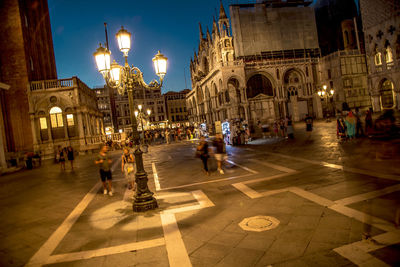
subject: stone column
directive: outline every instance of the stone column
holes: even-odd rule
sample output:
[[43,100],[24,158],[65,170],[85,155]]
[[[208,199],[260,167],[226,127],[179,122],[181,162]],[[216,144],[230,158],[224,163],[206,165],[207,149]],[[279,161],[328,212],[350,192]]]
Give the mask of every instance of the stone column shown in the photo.
[[0,167],[3,168],[7,168],[6,158],[5,155],[6,149],[4,141],[5,137],[4,123],[3,118],[4,118],[2,112],[2,105],[0,100]]
[[297,96],[290,96],[290,104],[292,105],[293,119],[294,121],[298,121],[300,120],[298,106]]
[[79,141],[80,139],[80,146],[84,146],[86,142],[85,141],[85,134],[83,125],[83,121],[82,112],[77,112],[78,131]]
[[63,113],[62,115],[63,119],[63,123],[64,133],[65,137],[64,135],[64,139],[69,139],[68,130],[68,126],[67,122],[66,113]]
[[381,111],[381,108],[380,95],[372,95],[371,97],[373,110],[374,112],[378,112]]
[[53,138],[52,137],[52,133],[51,129],[52,129],[51,121],[49,116],[46,116],[47,125],[48,135],[48,141],[51,142],[52,142]]
[[[314,94],[313,98],[313,102],[315,110],[316,116],[318,119],[323,118],[323,113],[321,101],[320,97],[316,94]],[[311,113],[310,115],[312,115]]]
[[34,114],[30,114],[31,126],[33,142],[33,146],[35,149],[38,143],[37,132],[37,125],[36,120]]
[[250,123],[248,113],[248,105],[244,105],[245,117],[245,121],[246,119],[247,123]]

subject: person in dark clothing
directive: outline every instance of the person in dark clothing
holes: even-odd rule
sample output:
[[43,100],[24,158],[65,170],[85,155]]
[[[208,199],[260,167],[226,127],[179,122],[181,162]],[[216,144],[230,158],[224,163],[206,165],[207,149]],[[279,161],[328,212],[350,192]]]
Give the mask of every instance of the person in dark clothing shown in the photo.
[[306,130],[308,134],[308,138],[312,137],[311,136],[311,135],[313,128],[313,118],[309,115],[307,115],[305,119],[306,126]]
[[367,110],[367,112],[365,118],[365,133],[368,135],[372,132],[373,128],[373,123],[372,114],[371,110]]
[[206,141],[204,136],[202,136],[200,140],[200,142],[197,148],[197,152],[198,150],[200,154],[200,159],[202,160],[204,169],[206,173],[206,175],[209,175],[208,165],[209,151],[208,145],[207,141]]
[[68,161],[69,161],[71,165],[71,169],[73,170],[74,169],[73,165],[74,159],[74,151],[72,147],[73,146],[69,146],[67,149],[67,155]]
[[112,185],[111,160],[108,156],[107,154],[108,148],[107,146],[103,146],[100,151],[100,152],[95,161],[95,164],[99,166],[100,176],[103,186],[103,192],[105,196],[107,193],[107,183],[108,185],[108,192],[110,196],[113,196]]
[[220,134],[217,134],[215,140],[213,141],[213,145],[215,148],[215,157],[217,161],[218,171],[221,173],[219,174],[224,174],[224,172],[222,168],[222,163],[224,159],[226,152],[225,144],[222,138],[222,134],[218,133]]
[[61,146],[59,146],[58,156],[61,168],[61,170],[65,170],[65,161],[66,153],[65,148],[61,148]]

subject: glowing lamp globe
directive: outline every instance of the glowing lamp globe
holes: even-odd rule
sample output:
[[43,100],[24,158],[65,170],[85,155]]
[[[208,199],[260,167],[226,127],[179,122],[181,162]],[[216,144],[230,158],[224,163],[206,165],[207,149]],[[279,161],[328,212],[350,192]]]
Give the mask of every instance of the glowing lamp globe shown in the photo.
[[111,78],[111,80],[117,84],[118,85],[120,81],[121,67],[117,64],[115,60],[113,60],[113,61],[110,68],[111,68],[110,74]]
[[166,75],[167,67],[167,57],[166,57],[158,51],[158,52],[152,60],[154,65],[155,71],[155,72],[161,79]]
[[125,29],[121,25],[121,29],[117,32],[116,36],[118,43],[120,51],[127,55],[131,47],[131,33],[130,33]]
[[110,64],[111,52],[107,49],[101,46],[101,43],[94,54],[93,52],[93,56],[95,57],[96,64],[99,72],[103,74],[103,76],[108,72],[110,71]]

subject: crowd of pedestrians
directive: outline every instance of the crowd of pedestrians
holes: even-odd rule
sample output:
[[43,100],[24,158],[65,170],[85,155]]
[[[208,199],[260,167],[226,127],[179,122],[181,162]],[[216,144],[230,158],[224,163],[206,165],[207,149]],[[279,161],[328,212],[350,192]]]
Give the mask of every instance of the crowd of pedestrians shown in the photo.
[[393,110],[388,110],[384,111],[382,115],[377,118],[374,123],[371,109],[367,110],[364,114],[357,108],[353,111],[351,110],[347,112],[347,114],[337,116],[337,134],[338,138],[344,141],[352,140],[356,138],[368,136],[369,137],[392,137],[399,133],[395,122],[396,120],[393,113]]
[[56,161],[60,164],[61,170],[65,171],[65,163],[67,159],[70,163],[71,169],[72,171],[74,168],[74,151],[72,147],[72,146],[65,147],[63,148],[60,146],[58,146],[58,149],[56,155]]
[[262,137],[265,138],[269,137],[270,138],[280,138],[278,137],[294,139],[294,131],[293,122],[290,116],[286,116],[288,117],[278,119],[269,123],[260,124],[262,123],[258,121],[258,126],[260,129],[262,133]]

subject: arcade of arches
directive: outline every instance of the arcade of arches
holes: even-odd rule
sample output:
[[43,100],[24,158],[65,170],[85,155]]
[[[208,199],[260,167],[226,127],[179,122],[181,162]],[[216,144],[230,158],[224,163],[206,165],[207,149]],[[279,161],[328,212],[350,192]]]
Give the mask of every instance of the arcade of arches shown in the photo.
[[209,84],[198,87],[187,95],[187,99],[189,108],[189,118],[191,123],[196,124],[206,122],[212,128],[215,121],[236,120],[243,120],[252,125],[265,122],[269,122],[287,116],[291,116],[293,120],[298,121],[304,119],[307,114],[312,114],[318,117],[323,115],[321,109],[317,107],[319,98],[313,94],[313,88],[311,83],[306,84],[305,79],[306,75],[296,68],[291,68],[282,72],[282,76],[280,76],[281,71],[276,71],[279,78],[274,77],[270,72],[266,73],[252,73],[245,83],[239,75],[235,74],[235,76],[229,75],[225,82],[218,78],[214,78]]

